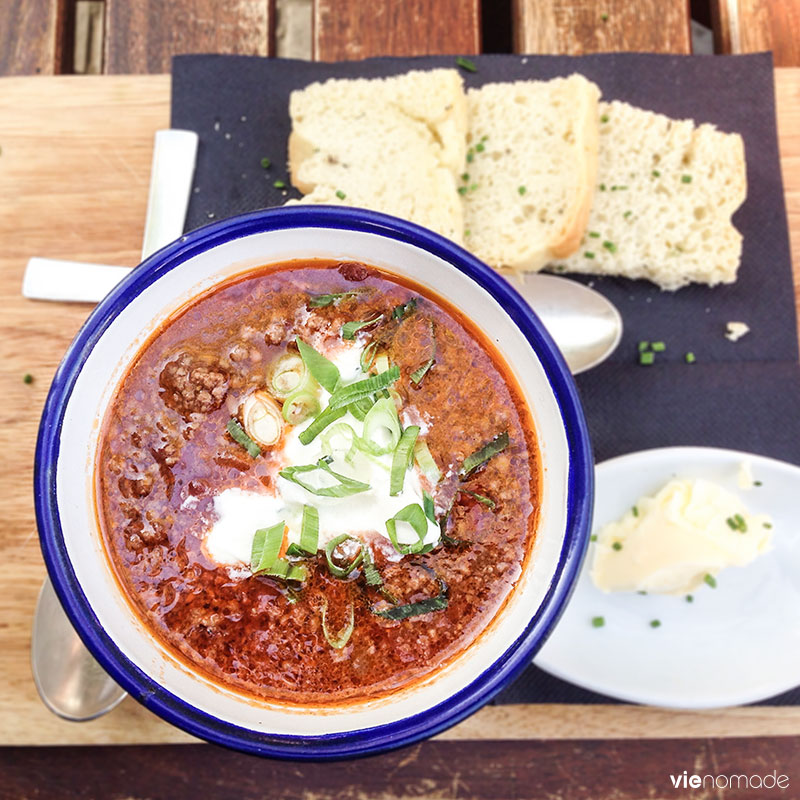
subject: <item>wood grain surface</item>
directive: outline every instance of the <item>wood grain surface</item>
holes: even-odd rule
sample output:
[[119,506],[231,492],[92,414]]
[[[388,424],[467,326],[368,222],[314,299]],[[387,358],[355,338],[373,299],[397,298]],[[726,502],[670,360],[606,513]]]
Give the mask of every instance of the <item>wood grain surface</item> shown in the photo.
[[512,0],[514,51],[520,53],[578,55],[597,52],[638,51],[664,53],[691,53],[689,2],[685,0],[605,0],[601,2],[585,2],[581,0]]
[[[31,255],[123,265],[135,264],[141,243],[154,132],[169,121],[169,76],[100,77],[0,78],[0,239],[0,385],[4,402],[0,418],[0,501],[3,512],[0,528],[0,745],[177,742],[190,741],[190,737],[165,724],[129,698],[109,716],[80,725],[63,722],[46,711],[36,695],[29,668],[30,629],[37,594],[45,573],[35,531],[32,497],[33,452],[38,421],[51,378],[64,351],[89,311],[89,306],[27,301],[19,294],[25,265]],[[630,706],[530,705],[489,707],[442,735],[440,740],[508,739],[512,740],[609,738],[634,740],[647,738],[800,735],[800,708],[751,707],[707,712],[674,712]],[[796,287],[800,287],[800,68],[776,70],[781,151],[792,241]],[[33,384],[23,383],[24,373],[33,374]]]
[[357,0],[315,0],[314,5],[313,34],[313,59],[325,61],[361,59],[374,56],[448,54],[475,54],[480,52],[480,0],[372,0],[365,2]]
[[717,53],[748,53],[772,50],[775,66],[800,66],[800,0],[711,0],[711,8],[715,47]]
[[149,73],[154,74],[170,72],[172,55],[188,53],[211,53],[257,55],[272,55],[274,51],[274,0],[186,0],[179,2],[172,0],[106,0],[105,72],[111,74]]
[[66,23],[70,5],[68,0],[4,0],[0,6],[0,75],[49,75],[62,72]]
[[[519,798],[546,798],[570,800],[640,800],[644,798],[734,798],[738,800],[762,800],[766,797],[796,798],[800,758],[796,740],[787,738],[760,738],[745,740],[690,740],[535,742],[427,742],[366,759],[325,764],[267,761],[214,747],[38,748],[0,750],[0,798],[45,797],[51,800],[100,797],[183,800],[214,798],[305,800],[335,800],[364,798],[391,800],[459,798],[463,800],[515,800]],[[787,776],[789,792],[746,787],[737,780],[733,790],[709,788],[712,780],[722,781],[746,771],[748,780],[753,774]],[[669,775],[682,776],[684,770],[706,779],[706,790],[697,792],[674,788]]]

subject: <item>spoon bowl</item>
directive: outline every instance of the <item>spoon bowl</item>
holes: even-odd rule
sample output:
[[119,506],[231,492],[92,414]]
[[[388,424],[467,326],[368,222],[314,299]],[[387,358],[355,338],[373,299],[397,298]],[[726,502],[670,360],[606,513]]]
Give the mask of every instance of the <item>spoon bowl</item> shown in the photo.
[[514,281],[514,286],[541,320],[561,351],[572,373],[577,374],[596,366],[607,358],[619,344],[623,328],[622,318],[614,305],[601,294],[577,282],[558,276],[537,273],[521,276],[521,281]]

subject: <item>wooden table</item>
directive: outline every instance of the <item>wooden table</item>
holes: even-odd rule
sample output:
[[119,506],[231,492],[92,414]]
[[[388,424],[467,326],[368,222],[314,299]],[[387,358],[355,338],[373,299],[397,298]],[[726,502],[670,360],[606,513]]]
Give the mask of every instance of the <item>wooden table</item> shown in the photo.
[[[294,781],[292,768],[200,746],[91,751],[7,749],[11,746],[41,745],[180,743],[194,741],[129,699],[108,716],[79,726],[53,717],[38,700],[29,671],[30,628],[36,596],[45,573],[35,533],[31,493],[33,448],[38,420],[51,377],[66,347],[89,311],[89,306],[33,302],[21,298],[20,289],[25,262],[34,255],[125,265],[136,263],[142,234],[154,130],[168,126],[170,83],[168,75],[124,77],[0,78],[0,278],[0,368],[5,406],[0,427],[0,481],[3,513],[0,546],[0,747],[0,775],[13,775],[12,785],[22,797],[37,783],[30,773],[38,764],[50,798],[60,796],[62,782],[110,769],[126,772],[125,792],[150,796],[157,785],[183,770],[238,781],[237,797],[262,797],[260,779],[267,774]],[[382,768],[366,782],[357,764],[335,766],[331,781],[321,767],[304,767],[317,797],[331,797],[344,786],[360,786],[366,793],[393,790],[393,796],[450,796],[501,797],[504,775],[514,770],[543,790],[569,789],[568,797],[635,797],[648,786],[667,792],[667,772],[695,769],[761,763],[788,773],[800,733],[800,708],[750,707],[698,713],[675,712],[623,705],[527,705],[488,707],[430,743],[366,761]],[[776,70],[780,142],[794,258],[796,296],[800,304],[800,68]],[[170,789],[171,797],[190,797],[191,782]],[[35,376],[32,385],[22,382],[25,372]],[[587,773],[573,772],[583,764]]]

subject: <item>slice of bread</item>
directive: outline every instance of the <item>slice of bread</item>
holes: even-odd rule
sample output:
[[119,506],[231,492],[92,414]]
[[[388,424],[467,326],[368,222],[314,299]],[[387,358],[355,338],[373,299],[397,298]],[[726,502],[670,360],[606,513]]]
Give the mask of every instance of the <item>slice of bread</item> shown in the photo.
[[392,214],[424,225],[460,243],[463,236],[463,210],[457,190],[457,178],[464,166],[467,130],[466,101],[461,78],[455,69],[424,70],[384,79],[333,79],[292,92],[290,99],[292,130],[289,141],[289,164],[292,183],[305,195],[300,202],[352,205]]
[[664,289],[674,290],[693,281],[712,285],[734,282],[741,254],[741,235],[732,225],[731,216],[746,197],[746,176],[743,141],[738,134],[724,134],[708,123],[698,126],[691,120],[676,120],[620,102],[600,103],[600,141],[596,192],[586,234],[574,256],[551,264],[554,270],[650,279]]
[[597,110],[600,92],[597,86],[578,74],[566,78],[487,85],[468,91],[469,135],[468,159],[460,188],[464,201],[466,246],[493,267],[536,272],[554,258],[565,258],[577,249],[586,228],[595,181],[598,131]]

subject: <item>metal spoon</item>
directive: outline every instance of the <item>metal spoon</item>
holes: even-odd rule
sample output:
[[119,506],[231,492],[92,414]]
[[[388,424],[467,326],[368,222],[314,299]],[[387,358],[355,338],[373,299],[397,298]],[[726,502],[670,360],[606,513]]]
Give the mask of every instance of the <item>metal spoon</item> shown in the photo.
[[[113,710],[127,695],[103,669],[84,646],[63,610],[51,583],[46,578],[37,601],[32,634],[31,659],[34,682],[44,704],[56,715],[71,721],[91,720]],[[156,132],[142,254],[143,258],[181,235],[185,220],[197,152],[198,136],[194,132],[174,130]],[[125,268],[55,262],[44,259],[32,259],[39,267],[29,265],[23,286],[24,296],[48,299],[100,301],[129,270]]]
[[519,282],[514,282],[515,287],[539,317],[563,354],[572,373],[577,374],[598,365],[612,353],[620,342],[623,326],[622,319],[616,307],[601,294],[581,284],[566,278],[542,274],[528,274]]

